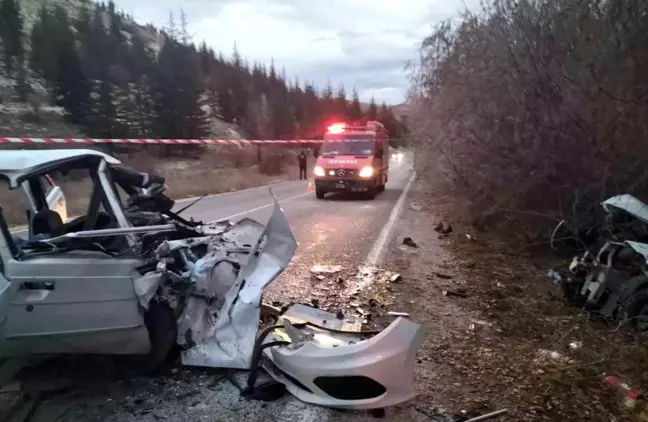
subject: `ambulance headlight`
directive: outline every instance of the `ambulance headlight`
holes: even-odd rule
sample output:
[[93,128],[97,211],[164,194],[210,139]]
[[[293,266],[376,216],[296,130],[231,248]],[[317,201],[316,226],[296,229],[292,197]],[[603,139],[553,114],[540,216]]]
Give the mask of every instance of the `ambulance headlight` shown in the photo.
[[374,175],[374,171],[373,167],[368,166],[361,169],[360,173],[359,171],[359,176],[363,178],[369,178],[373,176]]
[[320,177],[321,177],[325,176],[325,172],[323,168],[319,166],[316,166],[314,169],[314,175]]

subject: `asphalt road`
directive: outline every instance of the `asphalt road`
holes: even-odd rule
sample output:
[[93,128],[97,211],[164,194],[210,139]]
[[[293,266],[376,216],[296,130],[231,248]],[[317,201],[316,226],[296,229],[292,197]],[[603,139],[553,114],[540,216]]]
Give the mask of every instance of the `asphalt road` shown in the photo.
[[[266,299],[287,301],[292,300],[309,301],[313,296],[309,271],[313,265],[342,265],[345,273],[354,272],[360,266],[365,264],[372,250],[384,245],[376,245],[394,207],[411,177],[411,168],[406,158],[402,160],[392,160],[390,167],[390,177],[385,191],[377,195],[374,200],[368,200],[357,194],[330,194],[323,200],[316,199],[314,193],[307,191],[307,181],[295,181],[269,186],[285,213],[298,243],[297,251],[289,267],[266,291]],[[248,217],[265,224],[272,211],[272,200],[267,186],[243,191],[206,197],[185,211],[182,215],[204,221],[228,219],[233,221]],[[181,208],[191,203],[191,199],[178,201],[177,208]]]
[[[359,266],[377,263],[389,238],[390,228],[395,222],[397,215],[395,211],[403,203],[403,193],[410,184],[412,177],[410,160],[406,157],[390,163],[390,178],[385,191],[372,200],[342,194],[330,195],[324,200],[316,200],[314,192],[307,192],[307,181],[293,181],[270,186],[286,215],[299,245],[293,260],[286,271],[266,289],[264,301],[293,301],[310,302],[316,298],[322,307],[332,307],[358,289],[354,276]],[[278,401],[267,403],[243,400],[233,386],[227,382],[213,383],[215,376],[213,372],[192,368],[178,368],[166,377],[155,379],[138,379],[125,382],[106,382],[72,398],[61,397],[37,412],[51,419],[58,409],[68,409],[56,420],[65,421],[85,420],[106,421],[222,421],[237,420],[260,421],[327,421],[341,416],[334,411],[305,404],[288,395]],[[265,223],[272,212],[272,199],[266,186],[237,192],[205,197],[181,215],[205,221],[233,220],[249,217]],[[334,292],[323,290],[320,282],[309,274],[313,265],[342,265],[343,271],[338,275],[345,280]],[[178,201],[177,209],[187,206],[192,199]],[[357,416],[348,411],[342,418],[352,420]]]

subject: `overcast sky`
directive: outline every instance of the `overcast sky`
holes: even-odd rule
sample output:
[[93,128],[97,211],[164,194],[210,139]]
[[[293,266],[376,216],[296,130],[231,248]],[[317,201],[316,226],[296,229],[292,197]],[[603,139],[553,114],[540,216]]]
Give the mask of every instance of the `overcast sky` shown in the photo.
[[204,40],[217,51],[230,55],[235,42],[242,56],[251,61],[256,60],[269,63],[273,58],[278,71],[284,66],[289,78],[298,77],[300,81],[313,80],[321,89],[330,78],[335,88],[343,82],[349,95],[353,86],[357,87],[362,101],[369,101],[372,96],[379,102],[398,104],[404,100],[408,83],[404,66],[407,61],[416,57],[418,46],[433,25],[441,20],[456,16],[462,7],[477,4],[476,0],[161,0],[114,0],[117,6],[133,16],[140,23],[152,23],[158,26],[165,26],[169,20],[169,11],[174,9],[176,21],[182,6],[189,21],[189,31],[197,44]]

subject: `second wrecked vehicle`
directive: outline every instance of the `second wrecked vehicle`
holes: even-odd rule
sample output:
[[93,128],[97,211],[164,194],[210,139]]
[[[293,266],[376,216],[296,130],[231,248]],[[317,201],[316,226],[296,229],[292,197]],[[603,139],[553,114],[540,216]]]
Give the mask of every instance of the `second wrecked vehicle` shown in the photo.
[[574,258],[569,267],[569,276],[562,280],[563,294],[570,302],[575,303],[601,315],[608,320],[628,321],[633,328],[641,332],[648,332],[648,206],[631,195],[618,195],[605,201],[601,204],[607,215],[605,228],[601,230],[602,238],[594,252],[589,250]]
[[[416,351],[423,337],[420,325],[400,317],[380,333],[349,333],[329,324],[333,318],[296,308],[282,316],[273,330],[258,336],[263,289],[286,268],[296,249],[296,242],[281,208],[275,200],[273,213],[265,226],[250,219],[205,224],[185,219],[174,210],[175,202],[164,195],[165,179],[123,167],[116,158],[93,150],[58,150],[50,151],[9,151],[0,153],[0,178],[11,191],[21,187],[28,194],[32,206],[27,210],[28,229],[11,229],[0,210],[0,359],[32,355],[81,354],[144,355],[143,364],[152,369],[164,362],[172,349],[179,346],[183,365],[259,370],[263,368],[277,381],[303,401],[328,406],[354,408],[379,408],[404,402],[414,396],[413,369]],[[92,184],[85,213],[66,222],[49,204],[39,179],[46,174],[84,173]],[[357,388],[370,388],[358,396]]]

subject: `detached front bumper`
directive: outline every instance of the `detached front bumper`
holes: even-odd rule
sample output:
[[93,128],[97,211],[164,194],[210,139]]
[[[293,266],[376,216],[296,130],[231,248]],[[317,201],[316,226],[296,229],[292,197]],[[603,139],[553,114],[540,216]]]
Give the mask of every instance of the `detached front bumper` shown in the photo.
[[315,188],[327,192],[341,192],[345,191],[349,192],[366,192],[377,187],[376,186],[375,181],[371,179],[366,180],[364,179],[315,179]]
[[[265,343],[286,341],[291,344],[268,348],[263,351],[265,359],[263,366],[275,380],[285,385],[289,392],[304,402],[328,407],[352,409],[376,409],[399,404],[415,398],[414,377],[414,368],[416,352],[423,339],[423,331],[420,325],[404,318],[398,318],[384,330],[370,338],[359,333],[350,332],[345,319],[338,319],[335,314],[303,305],[294,305],[277,321],[284,327],[274,331],[265,339]],[[305,327],[299,325],[305,323],[315,324]]]

